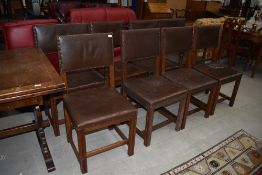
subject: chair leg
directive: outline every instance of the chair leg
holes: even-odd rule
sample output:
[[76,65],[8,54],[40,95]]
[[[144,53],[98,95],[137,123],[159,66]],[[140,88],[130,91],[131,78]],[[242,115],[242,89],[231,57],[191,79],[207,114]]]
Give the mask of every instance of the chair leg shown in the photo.
[[136,117],[135,119],[131,119],[129,122],[129,131],[128,146],[128,155],[131,156],[134,154],[135,139],[136,131]]
[[210,90],[210,92],[206,108],[204,116],[206,118],[208,118],[212,111],[214,104],[214,102],[217,90],[217,87],[213,88]]
[[85,135],[83,131],[77,131],[78,146],[79,154],[79,160],[81,171],[83,174],[86,173],[87,173],[87,165],[86,150],[86,146]]
[[188,111],[190,102],[191,94],[188,94],[186,98],[185,107],[184,111],[183,118],[181,125],[181,128],[179,129],[184,129],[185,127],[188,114]]
[[65,125],[66,128],[67,142],[71,143],[72,141],[73,143],[72,134],[72,124],[71,119],[70,119],[67,111],[64,105],[64,111]]
[[151,108],[147,110],[146,123],[145,130],[144,145],[146,146],[150,146],[152,131],[153,119],[154,109]]
[[219,99],[219,94],[221,89],[221,85],[219,84],[215,91],[216,91],[214,95],[214,98],[212,108],[210,114],[211,115],[213,115],[214,114],[218,99]]
[[231,108],[234,104],[235,100],[239,87],[241,80],[241,78],[239,78],[239,79],[235,81],[235,83],[231,97],[230,96],[230,101],[229,106],[231,106]]
[[181,126],[183,122],[184,117],[186,117],[185,114],[186,114],[185,111],[186,107],[187,109],[189,108],[187,107],[186,106],[187,102],[187,98],[186,98],[182,100],[181,99],[179,106],[178,113],[177,117],[175,130],[178,131],[181,129]]

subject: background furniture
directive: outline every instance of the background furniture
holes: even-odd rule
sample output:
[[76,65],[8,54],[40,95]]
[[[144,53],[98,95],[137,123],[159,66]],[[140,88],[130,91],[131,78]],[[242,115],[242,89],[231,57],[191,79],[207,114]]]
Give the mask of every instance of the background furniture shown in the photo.
[[144,13],[144,17],[142,18],[147,19],[161,19],[172,18],[173,16],[173,12],[169,6],[166,2],[164,3],[162,3],[148,2],[145,7]]
[[[2,139],[13,136],[29,132],[36,131],[41,150],[47,167],[48,172],[54,171],[55,167],[46,140],[44,130],[49,124],[47,120],[43,120],[39,106],[44,104],[45,98],[51,96],[51,99],[58,94],[63,93],[65,87],[64,83],[50,63],[48,61],[41,49],[31,48],[27,48],[25,49],[20,49],[0,52],[0,77],[1,75],[0,84],[0,111],[8,110],[22,107],[35,106],[35,120],[31,123],[26,124],[11,128],[0,130],[0,139]],[[55,118],[58,116],[52,116]]]
[[92,22],[97,21],[95,22],[102,21],[121,21],[128,22],[136,19],[136,15],[133,10],[132,10],[128,8],[118,8],[102,7],[99,7],[95,8],[87,8],[71,9],[70,12],[70,22],[73,23],[79,23]]
[[207,3],[206,1],[201,1],[187,0],[186,7],[186,16],[187,20],[196,20],[196,19],[205,17],[205,14]]
[[220,12],[225,13],[223,14],[232,16],[236,17],[239,16],[246,17],[247,14],[248,16],[248,12],[251,4],[251,0],[244,0],[246,1],[238,0],[229,0],[229,3],[228,4],[224,3],[222,9],[221,7]]
[[50,0],[48,7],[49,13],[51,17],[57,19],[60,23],[69,22],[70,20],[70,16],[69,14],[71,9],[80,8],[85,8],[104,7],[121,7],[121,5],[120,1],[117,3],[107,3],[107,1],[105,0],[63,0],[58,1],[54,0]]
[[[252,68],[251,73],[251,77],[253,78],[255,74],[255,72],[259,63],[261,63],[262,51],[262,38],[261,34],[249,32],[241,32],[239,36],[240,41],[241,40],[245,40],[253,43],[254,44],[253,48],[255,48],[253,54],[252,56],[251,54],[251,64]],[[252,57],[253,56],[255,57]]]
[[[82,173],[87,173],[87,158],[126,144],[128,145],[128,155],[130,156],[134,154],[135,134],[137,110],[123,97],[114,90],[114,81],[113,48],[112,36],[109,34],[83,34],[81,35],[59,36],[58,39],[59,53],[61,60],[61,74],[67,85],[67,93],[64,97],[64,106],[67,140],[71,145],[80,164]],[[113,127],[122,139],[122,140],[106,146],[86,152],[86,144],[85,135],[103,129],[110,128],[108,127]],[[76,77],[70,76],[75,72],[81,72],[89,70],[93,71],[94,68],[107,67],[108,75],[107,79],[104,81],[105,85],[92,87],[88,88],[88,84],[82,81],[83,84],[77,87],[71,87],[71,81],[81,81],[84,75]],[[129,126],[129,135],[127,138],[116,125],[121,124],[126,122]],[[77,150],[72,137],[72,129],[74,128],[77,134],[78,144],[78,150]]]
[[227,51],[228,59],[228,63],[231,67],[235,65],[237,55],[241,55],[245,57],[246,61],[246,65],[250,59],[251,61],[251,43],[249,43],[240,38],[240,36],[242,33],[244,22],[244,20],[239,18],[229,18],[224,22],[221,40],[221,42],[218,54],[218,59],[220,59],[225,51]]
[[42,24],[55,24],[58,22],[54,19],[42,20],[43,19],[38,19],[36,20],[17,21],[15,22],[5,23],[3,26],[5,42],[6,49],[26,48],[33,48],[34,46],[34,37],[32,27],[33,25]]

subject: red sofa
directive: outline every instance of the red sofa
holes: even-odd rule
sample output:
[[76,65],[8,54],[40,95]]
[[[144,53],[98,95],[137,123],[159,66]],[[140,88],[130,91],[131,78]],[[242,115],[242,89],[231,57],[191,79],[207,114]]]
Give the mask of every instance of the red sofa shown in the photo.
[[[33,26],[36,25],[44,25],[57,24],[57,20],[53,19],[38,19],[36,20],[26,20],[7,23],[4,24],[3,27],[5,43],[5,47],[7,50],[19,48],[31,48],[35,47],[35,40],[33,30]],[[55,68],[57,71],[59,66],[58,64],[58,60],[56,57],[50,56],[52,57],[48,57],[50,61]]]
[[85,8],[71,9],[70,12],[70,22],[73,23],[83,23],[90,22],[109,21],[121,21],[128,22],[134,20],[136,20],[136,16],[135,12],[131,9],[127,8],[123,8],[103,7],[97,7],[95,8]]
[[31,48],[35,47],[35,42],[32,27],[33,25],[56,24],[57,22],[57,20],[53,19],[39,19],[35,20],[26,20],[7,23],[4,24],[3,27],[5,43],[5,48],[7,49],[26,48]]

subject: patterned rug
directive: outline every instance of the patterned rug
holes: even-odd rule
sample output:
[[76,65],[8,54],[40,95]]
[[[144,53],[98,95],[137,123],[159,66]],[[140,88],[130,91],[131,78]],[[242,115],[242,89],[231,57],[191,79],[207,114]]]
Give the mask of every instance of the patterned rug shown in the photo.
[[251,135],[242,130],[240,130],[233,135],[219,143],[213,147],[190,160],[174,168],[163,174],[164,175],[214,175],[246,175],[250,174],[255,175],[262,175],[262,142],[257,139]]

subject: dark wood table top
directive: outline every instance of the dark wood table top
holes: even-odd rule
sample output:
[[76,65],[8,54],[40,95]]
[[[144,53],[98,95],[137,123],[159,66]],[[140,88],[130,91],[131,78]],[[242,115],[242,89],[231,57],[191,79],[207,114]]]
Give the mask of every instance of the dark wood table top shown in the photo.
[[258,44],[262,43],[262,35],[258,33],[250,32],[241,32],[240,36],[239,34],[240,39],[247,40],[249,40],[255,43],[259,43]]
[[41,49],[35,48],[27,48],[23,49],[20,49],[4,51],[0,51],[0,103],[4,103],[32,97],[41,96],[63,91],[65,87],[65,84],[62,80],[59,75],[55,70]]

